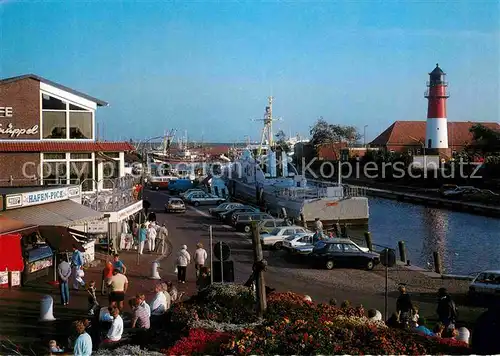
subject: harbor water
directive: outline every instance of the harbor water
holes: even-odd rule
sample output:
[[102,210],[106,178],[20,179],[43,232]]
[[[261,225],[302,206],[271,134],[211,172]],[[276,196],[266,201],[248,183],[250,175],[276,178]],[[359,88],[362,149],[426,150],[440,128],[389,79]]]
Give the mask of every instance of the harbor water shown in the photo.
[[[445,273],[449,274],[472,275],[486,269],[500,269],[500,219],[493,218],[429,207],[379,198],[370,198],[370,217],[368,229],[371,232],[373,243],[397,249],[398,241],[405,241],[407,252],[407,257],[413,265],[433,270],[433,252],[438,251],[442,258]],[[367,228],[354,227],[347,232],[357,241],[362,240],[363,232]]]

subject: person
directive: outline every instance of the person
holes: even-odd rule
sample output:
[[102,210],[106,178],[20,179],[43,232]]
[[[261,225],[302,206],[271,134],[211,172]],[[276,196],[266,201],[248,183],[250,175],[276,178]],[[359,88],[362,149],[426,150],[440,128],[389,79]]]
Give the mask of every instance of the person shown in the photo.
[[73,244],[73,251],[71,259],[73,281],[73,287],[76,291],[77,290],[79,289],[79,285],[83,285],[85,284],[83,280],[82,272],[83,272],[82,268],[84,263],[83,254],[79,250],[76,244]]
[[424,325],[423,326],[423,321],[420,317],[415,323],[415,327],[413,329],[414,332],[427,336],[429,336],[434,337],[435,335],[431,330]]
[[104,295],[107,288],[107,283],[109,280],[113,275],[113,264],[108,258],[104,268],[102,272],[101,287],[101,295]]
[[62,353],[64,352],[64,348],[59,347],[56,341],[57,340],[50,340],[49,343],[49,349],[50,353]]
[[386,322],[386,325],[393,328],[400,328],[401,326],[401,324],[399,318],[399,314],[396,312],[394,312],[389,318]]
[[69,279],[71,275],[71,266],[67,261],[67,257],[63,256],[57,268],[61,295],[61,302],[64,306],[68,305],[69,301]]
[[178,298],[178,291],[176,287],[175,287],[171,281],[168,281],[167,284],[167,290],[168,290],[171,297],[171,301],[174,302],[176,302]]
[[151,211],[148,215],[147,221],[148,220],[150,222],[156,222],[156,215],[154,211]]
[[139,234],[138,238],[139,242],[139,252],[142,256],[146,238],[147,240],[147,232],[145,224],[144,223],[140,226],[139,230],[138,234]]
[[108,284],[110,287],[109,300],[110,304],[117,303],[119,310],[123,310],[123,304],[128,286],[128,281],[127,277],[119,272],[116,268],[113,272],[113,276],[109,279]]
[[315,231],[318,232],[322,233],[323,231],[323,224],[319,218],[315,218],[315,224],[314,222]]
[[141,299],[135,298],[129,301],[132,311],[132,322],[131,327],[133,330],[134,334],[132,339],[134,344],[138,344],[140,347],[144,347],[147,343],[148,336],[148,332],[150,328],[150,316],[145,308],[141,304]]
[[194,254],[194,259],[195,265],[196,275],[197,279],[200,275],[200,270],[204,265],[207,258],[207,252],[203,247],[203,245],[200,241],[196,246],[197,246],[197,248]]
[[458,336],[457,334],[456,340],[459,341],[469,344],[470,336],[470,332],[467,328],[463,327],[461,327],[457,330],[458,332]]
[[206,267],[201,267],[199,277],[197,281],[198,289],[201,290],[207,287],[211,284],[211,279],[210,268]]
[[120,317],[120,312],[118,308],[114,307],[110,307],[110,308],[109,312],[113,319],[111,326],[104,340],[102,341],[105,343],[111,343],[115,342],[120,341],[123,333],[124,327],[123,320],[121,316]]
[[444,337],[443,336],[444,330],[445,332],[445,327],[443,323],[439,322],[438,322],[433,329],[434,336],[440,338]]
[[99,304],[96,295],[95,281],[90,281],[87,289],[88,297],[88,304],[89,312],[88,310],[89,315],[94,315],[96,310],[99,308]]
[[155,286],[155,296],[151,303],[151,314],[152,316],[156,316],[163,315],[167,310],[169,306],[168,304],[167,306],[167,298],[165,293],[164,292],[163,287],[160,283]]
[[121,274],[125,275],[127,270],[125,264],[120,259],[119,254],[114,254],[113,269],[117,269]]
[[162,250],[157,252],[160,252],[163,256],[166,252],[166,244],[168,237],[168,230],[165,223],[163,223],[161,227],[159,229],[157,237],[158,241],[157,242],[157,248],[159,251],[160,245]]
[[444,324],[446,328],[450,329],[454,329],[456,321],[458,314],[456,305],[447,291],[446,288],[440,288],[438,291],[438,300],[437,313],[440,322]]
[[177,266],[178,282],[181,283],[185,283],[186,281],[186,277],[187,267],[191,262],[191,257],[188,251],[187,252],[187,247],[186,245],[182,245],[177,257]]
[[397,300],[396,305],[396,309],[399,315],[399,320],[403,325],[404,327],[409,326],[409,322],[411,321],[412,317],[412,313],[414,309],[410,295],[407,293],[405,285],[400,285],[399,288],[400,295]]
[[155,249],[155,242],[157,235],[156,226],[153,221],[152,223],[151,221],[150,225],[147,230],[147,234],[148,248],[150,253],[153,253]]
[[144,212],[147,216],[148,214],[148,212],[151,206],[151,203],[148,201],[147,200],[143,200],[143,206]]
[[73,354],[76,356],[90,356],[92,353],[92,346],[93,348],[92,340],[90,336],[86,331],[86,325],[81,321],[75,322],[75,327],[78,337],[77,337],[73,347]]
[[140,299],[140,305],[146,309],[149,318],[151,315],[151,309],[149,305],[146,301],[146,298],[144,294],[142,293],[140,293],[136,295],[136,297],[139,301]]

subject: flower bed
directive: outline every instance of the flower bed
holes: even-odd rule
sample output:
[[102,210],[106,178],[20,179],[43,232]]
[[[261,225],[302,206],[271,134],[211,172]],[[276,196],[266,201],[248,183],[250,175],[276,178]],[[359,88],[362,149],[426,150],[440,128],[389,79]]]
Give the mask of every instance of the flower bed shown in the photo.
[[226,285],[218,285],[210,289],[205,295],[175,307],[173,319],[190,327],[207,323],[236,322],[240,325],[251,325],[241,330],[237,328],[224,332],[202,329],[191,329],[188,335],[180,340],[165,353],[170,355],[179,354],[239,354],[243,355],[260,354],[409,354],[470,354],[470,349],[464,344],[443,339],[431,338],[407,331],[389,328],[382,322],[373,322],[367,318],[362,307],[354,308],[347,305],[339,308],[334,306],[304,301],[304,296],[293,293],[273,293],[268,298],[268,309],[264,319],[259,326],[255,326],[254,298],[248,289]]

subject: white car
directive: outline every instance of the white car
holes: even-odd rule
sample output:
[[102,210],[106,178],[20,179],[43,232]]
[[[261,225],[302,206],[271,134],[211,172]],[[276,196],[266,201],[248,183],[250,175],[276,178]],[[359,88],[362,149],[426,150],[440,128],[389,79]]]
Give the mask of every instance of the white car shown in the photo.
[[[307,254],[312,252],[314,248],[314,246],[311,242],[310,244],[299,244],[295,246],[289,248],[290,252],[292,252],[300,254]],[[349,239],[342,239],[342,241],[349,241],[350,244],[352,244],[364,252],[370,252],[369,248],[367,247],[362,247],[358,245],[353,241]],[[329,238],[325,241],[336,241],[334,240],[338,238]]]
[[312,245],[312,238],[314,234],[313,232],[308,232],[310,233],[305,232],[307,233],[297,233],[288,237],[284,239],[283,244],[283,248],[289,250],[300,246],[311,245]]
[[292,235],[300,233],[307,233],[311,232],[303,227],[299,226],[284,226],[282,227],[278,227],[273,230],[269,233],[261,234],[261,242],[262,246],[268,247],[272,247],[276,249],[282,249],[284,239]]
[[500,298],[500,270],[487,270],[479,273],[469,286],[469,298],[473,301],[478,299],[478,297],[496,297]]
[[186,198],[187,201],[195,206],[204,205],[211,205],[215,204],[219,205],[225,201],[225,199],[221,197],[215,195],[202,192],[196,193],[198,192],[195,192],[191,194]]

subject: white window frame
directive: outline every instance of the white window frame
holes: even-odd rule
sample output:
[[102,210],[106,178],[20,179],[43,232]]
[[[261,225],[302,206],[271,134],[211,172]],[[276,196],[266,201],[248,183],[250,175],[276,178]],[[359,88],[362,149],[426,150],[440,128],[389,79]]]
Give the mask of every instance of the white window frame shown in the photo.
[[[40,180],[42,185],[44,184],[43,171],[43,167],[45,162],[49,163],[56,162],[66,162],[66,170],[67,174],[66,181],[66,185],[72,184],[71,183],[70,171],[71,167],[71,162],[90,162],[92,166],[92,178],[93,182],[92,187],[93,187],[92,191],[95,191],[96,187],[96,176],[97,172],[95,170],[95,153],[91,151],[91,158],[81,159],[71,159],[71,153],[77,153],[75,152],[65,152],[65,159],[44,159],[44,153],[40,153],[40,160],[41,164],[40,173],[41,178]],[[46,152],[49,153],[60,153],[58,152]],[[83,153],[89,153],[88,151]]]
[[[40,117],[39,121],[40,133],[40,140],[47,141],[59,141],[82,142],[91,142],[95,141],[95,110],[79,103],[69,100],[68,99],[46,91],[40,90]],[[66,138],[43,138],[43,111],[61,112],[65,112],[66,116]],[[91,112],[91,138],[87,139],[70,139],[70,112]],[[59,100],[66,102],[66,110],[43,109],[43,95],[47,95]],[[69,107],[70,103],[71,104],[82,108],[86,110],[70,110]]]

